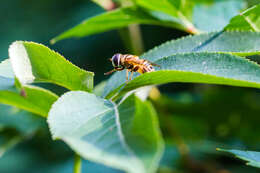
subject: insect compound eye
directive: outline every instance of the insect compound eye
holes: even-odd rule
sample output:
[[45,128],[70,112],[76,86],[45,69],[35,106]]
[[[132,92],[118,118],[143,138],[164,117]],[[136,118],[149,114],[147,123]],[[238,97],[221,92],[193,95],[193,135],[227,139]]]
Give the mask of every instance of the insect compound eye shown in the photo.
[[119,54],[115,54],[112,58],[112,65],[115,67],[119,67],[120,65],[120,54],[118,53]]

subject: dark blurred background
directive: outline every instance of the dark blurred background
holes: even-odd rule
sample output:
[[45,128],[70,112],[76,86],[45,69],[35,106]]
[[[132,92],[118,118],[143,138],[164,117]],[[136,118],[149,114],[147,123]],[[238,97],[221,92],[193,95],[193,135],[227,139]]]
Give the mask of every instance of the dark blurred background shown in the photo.
[[[207,165],[232,172],[259,172],[259,169],[249,167],[245,166],[243,162],[232,159],[216,152],[215,148],[225,146],[241,149],[260,150],[260,139],[258,134],[260,133],[260,92],[256,89],[209,85],[191,84],[170,84],[159,87],[162,93],[162,99],[153,102],[158,112],[164,137],[165,137],[167,145],[167,151],[162,161],[162,167],[161,172],[171,172],[169,168],[178,172],[191,172],[184,169],[181,171],[175,169],[180,157],[177,150],[166,122],[173,123],[175,129],[190,147],[192,157]],[[70,39],[61,41],[51,46],[49,42],[55,36],[79,23],[83,20],[90,17],[105,12],[102,8],[88,0],[75,0],[71,1],[57,0],[10,0],[0,2],[0,60],[8,58],[8,47],[13,41],[20,40],[34,41],[45,45],[53,49],[78,66],[87,70],[95,73],[95,84],[109,77],[102,75],[113,67],[107,60],[116,52],[127,53],[117,31],[113,31],[100,34],[79,39]],[[40,132],[34,137],[28,139],[15,147],[0,158],[0,173],[31,172],[43,173],[44,172],[61,172],[68,173],[72,172],[73,166],[73,156],[71,151],[62,141],[52,141],[45,122],[42,125],[44,130]],[[166,41],[187,35],[186,33],[177,30],[154,26],[141,26],[145,49],[148,50]],[[104,166],[84,161],[83,167],[86,172],[119,172]],[[161,119],[161,115],[165,115],[170,119]],[[257,0],[250,0],[251,3],[260,2]]]

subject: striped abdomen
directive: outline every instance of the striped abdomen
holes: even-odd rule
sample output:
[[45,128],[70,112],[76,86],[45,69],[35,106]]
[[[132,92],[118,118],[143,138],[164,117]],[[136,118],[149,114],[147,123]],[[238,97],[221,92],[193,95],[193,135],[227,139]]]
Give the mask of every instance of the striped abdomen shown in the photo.
[[139,57],[138,56],[126,54],[127,55],[122,55],[121,59],[121,63],[128,69],[135,72],[144,73],[154,71],[154,69],[152,65],[148,61],[143,59],[139,59]]
[[143,65],[142,69],[142,73],[150,72],[155,71],[152,65],[146,60],[142,59],[141,61],[143,61],[142,64]]

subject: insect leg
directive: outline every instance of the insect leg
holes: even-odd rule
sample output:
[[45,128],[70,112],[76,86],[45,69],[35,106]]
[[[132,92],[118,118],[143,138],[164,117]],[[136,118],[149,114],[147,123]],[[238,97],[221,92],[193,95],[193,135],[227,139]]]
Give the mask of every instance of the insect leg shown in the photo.
[[130,80],[132,80],[133,74],[135,72],[131,71]]
[[129,73],[127,69],[126,71],[126,82],[128,82],[128,73]]
[[106,73],[103,74],[105,75],[109,75],[114,72],[116,71],[120,71],[124,70],[124,67],[120,68],[116,68]]
[[114,69],[108,72],[104,73],[104,75],[109,75],[116,71],[116,69]]

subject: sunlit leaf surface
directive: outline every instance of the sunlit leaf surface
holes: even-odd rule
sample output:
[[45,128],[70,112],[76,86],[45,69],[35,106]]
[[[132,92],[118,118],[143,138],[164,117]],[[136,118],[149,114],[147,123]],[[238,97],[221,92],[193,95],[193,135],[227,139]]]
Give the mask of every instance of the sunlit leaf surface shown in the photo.
[[[100,98],[88,93],[79,91],[77,92],[69,92],[62,96],[53,106],[48,117],[48,123],[54,139],[62,139],[75,151],[84,158],[105,164],[120,169],[130,172],[155,172],[163,150],[163,142],[160,133],[155,113],[151,105],[147,102],[143,102],[133,96],[131,96],[119,105],[116,105],[112,102]],[[81,104],[77,104],[80,99]]]

